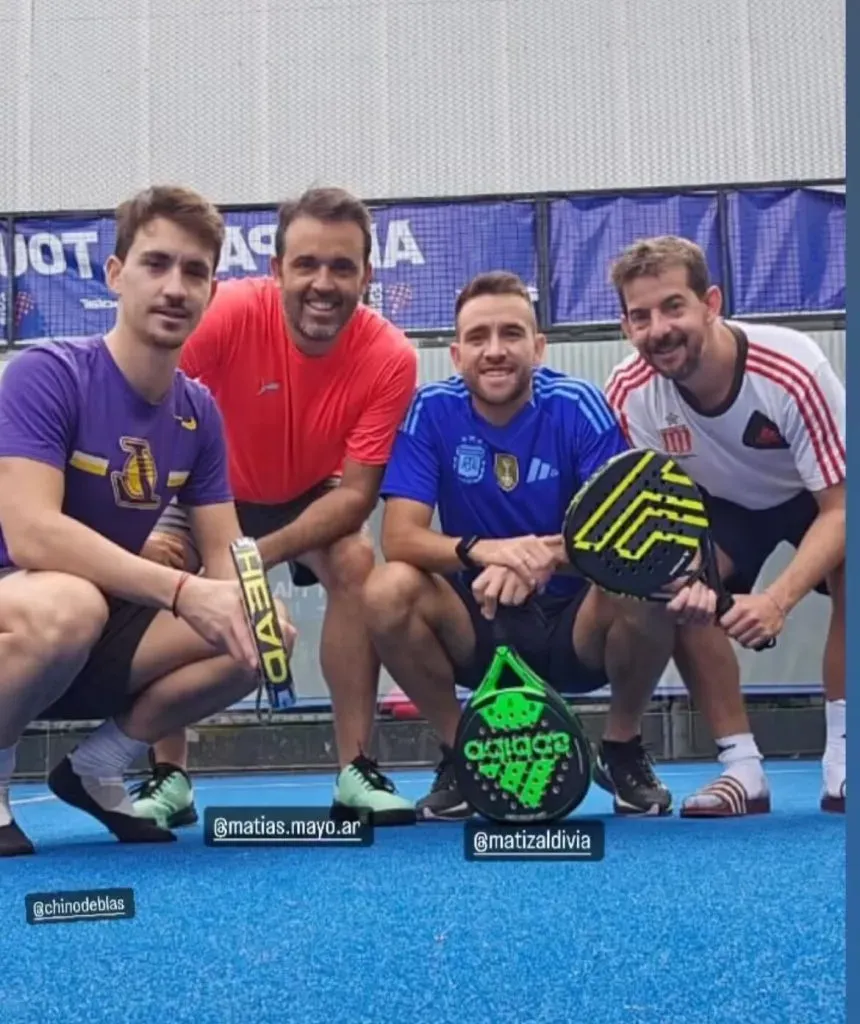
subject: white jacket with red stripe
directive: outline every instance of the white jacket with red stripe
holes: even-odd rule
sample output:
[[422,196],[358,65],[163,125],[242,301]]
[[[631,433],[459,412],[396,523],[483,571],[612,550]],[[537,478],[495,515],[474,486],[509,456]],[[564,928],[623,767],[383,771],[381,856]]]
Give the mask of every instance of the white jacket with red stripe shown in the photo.
[[606,394],[632,446],[671,453],[695,481],[712,494],[751,509],[773,508],[805,490],[817,492],[846,480],[845,429],[845,388],[819,346],[809,336],[787,327],[726,320],[737,337],[740,357],[732,391],[720,409],[705,413],[671,381],[659,375],[635,352],[615,367],[606,384]]

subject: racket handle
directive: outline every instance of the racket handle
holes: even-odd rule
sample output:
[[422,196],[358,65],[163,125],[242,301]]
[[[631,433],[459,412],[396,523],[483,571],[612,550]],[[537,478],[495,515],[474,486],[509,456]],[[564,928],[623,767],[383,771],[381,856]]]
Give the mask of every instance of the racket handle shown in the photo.
[[500,620],[497,608],[497,614],[491,621],[494,642],[496,647],[505,646],[510,646],[510,639],[507,631],[504,625]]
[[[735,603],[733,596],[726,591],[721,589],[718,593],[717,597],[716,616],[718,621],[731,610]],[[753,647],[752,650],[757,652],[775,647],[776,643],[776,638],[771,638],[766,641]]]

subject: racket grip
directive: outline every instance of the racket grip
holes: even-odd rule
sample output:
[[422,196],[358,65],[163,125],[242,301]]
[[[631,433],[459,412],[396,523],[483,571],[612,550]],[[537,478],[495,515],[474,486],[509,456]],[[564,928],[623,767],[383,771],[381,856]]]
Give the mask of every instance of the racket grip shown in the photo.
[[[723,591],[717,595],[716,617],[718,622],[734,606],[735,602],[733,596],[727,592]],[[751,649],[757,652],[775,647],[776,643],[776,638],[771,638]]]
[[497,608],[497,614],[491,621],[492,630],[494,643],[496,647],[505,646],[510,646],[510,641],[507,630],[500,620]]

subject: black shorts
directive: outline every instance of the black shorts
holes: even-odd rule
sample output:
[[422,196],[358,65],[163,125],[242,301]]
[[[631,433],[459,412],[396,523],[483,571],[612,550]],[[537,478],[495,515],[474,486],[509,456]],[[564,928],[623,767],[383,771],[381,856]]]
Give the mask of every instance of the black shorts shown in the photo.
[[[340,479],[333,476],[289,502],[267,505],[237,501],[236,506],[238,517],[243,534],[257,540],[292,523],[314,502],[339,485]],[[298,587],[312,587],[320,582],[311,570],[301,563],[290,561],[289,566],[293,584]]]
[[108,598],[109,617],[100,637],[92,648],[87,662],[61,697],[36,717],[39,721],[108,719],[130,709],[140,693],[130,694],[128,686],[132,662],[140,642],[160,609],[135,604],[116,598]]
[[[558,692],[567,695],[590,693],[609,685],[605,672],[590,670],[578,660],[573,645],[573,625],[589,587],[585,586],[572,598],[535,595],[523,607],[500,606],[496,615],[504,629],[506,637],[530,668]],[[464,574],[446,578],[468,609],[476,638],[475,654],[472,663],[455,671],[457,685],[470,690],[477,689],[492,660],[496,646],[493,625],[483,616],[470,588],[473,577]]]
[[[786,542],[797,549],[818,514],[818,505],[811,493],[805,491],[779,506],[760,510],[751,510],[724,499],[710,495],[702,489],[712,525],[712,532],[717,545],[731,559],[734,569],[733,575],[725,581],[729,592],[742,594],[751,592],[765,563],[781,543]],[[828,595],[826,581],[815,588],[821,594]]]

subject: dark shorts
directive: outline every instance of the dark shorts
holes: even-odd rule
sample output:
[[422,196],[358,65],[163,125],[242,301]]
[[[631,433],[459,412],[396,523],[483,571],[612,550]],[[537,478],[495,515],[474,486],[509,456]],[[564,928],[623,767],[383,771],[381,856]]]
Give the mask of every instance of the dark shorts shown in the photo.
[[[498,607],[497,616],[504,629],[506,638],[531,669],[558,692],[567,695],[590,693],[608,685],[606,674],[589,669],[578,660],[573,645],[573,626],[589,587],[585,585],[572,599],[537,595],[521,607]],[[496,642],[492,624],[485,619],[471,592],[471,577],[458,575],[446,578],[469,611],[476,638],[475,655],[470,666],[456,670],[456,684],[468,690],[476,690],[493,658]]]
[[[712,532],[718,547],[728,555],[734,565],[734,573],[726,582],[729,592],[742,594],[751,592],[765,563],[781,543],[787,543],[794,547],[798,547],[818,514],[818,506],[811,492],[803,492],[787,502],[770,509],[751,510],[718,497],[712,496],[703,491],[712,524]],[[815,589],[821,594],[828,595],[827,584],[823,582]]]
[[132,661],[140,643],[159,609],[137,605],[120,599],[108,598],[109,616],[103,632],[92,649],[86,663],[64,694],[48,708],[37,716],[37,721],[107,719],[130,709],[138,695],[129,693],[128,683]]
[[[257,540],[292,523],[312,504],[321,497],[339,485],[339,478],[334,477],[325,481],[289,502],[270,505],[265,505],[237,501],[236,506],[238,517],[243,534]],[[315,574],[303,564],[290,561],[289,566],[293,584],[298,587],[310,587],[320,583]]]
[[[107,719],[128,710],[138,695],[129,693],[128,683],[132,661],[143,637],[160,609],[142,606],[117,598],[107,598],[109,614],[105,627],[89,654],[88,660],[62,696],[50,706],[35,717],[39,721]],[[0,569],[0,578],[19,571],[16,567]]]

